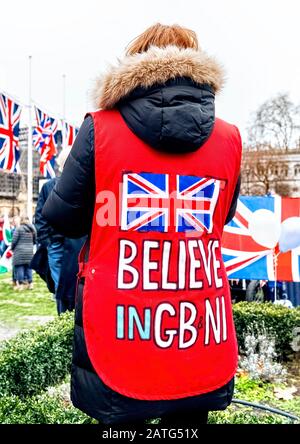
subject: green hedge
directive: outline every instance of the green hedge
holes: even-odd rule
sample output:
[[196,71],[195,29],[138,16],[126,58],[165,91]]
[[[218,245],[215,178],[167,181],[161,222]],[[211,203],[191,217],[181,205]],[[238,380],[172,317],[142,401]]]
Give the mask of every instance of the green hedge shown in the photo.
[[279,357],[284,359],[294,352],[291,347],[291,344],[294,338],[293,333],[296,327],[300,327],[300,307],[292,309],[270,303],[263,303],[265,304],[242,302],[233,306],[234,319],[238,341],[240,349],[243,349],[244,345],[244,336],[247,329],[251,328],[255,331],[261,331],[263,328],[275,337],[276,351]]
[[[58,385],[70,371],[73,336],[73,313],[68,313],[45,325],[18,335],[14,338],[4,343],[0,350],[0,397],[6,395],[31,396],[36,395],[50,386]],[[244,332],[252,325],[256,328],[263,326],[276,337],[276,344],[278,355],[285,357],[292,351],[290,345],[293,338],[293,330],[296,326],[300,326],[300,308],[294,309],[289,309],[271,304],[260,304],[243,302],[233,306],[234,317],[239,345],[243,347]]]
[[1,346],[0,353],[0,396],[7,395],[30,396],[38,393],[49,386],[53,386],[62,381],[70,370],[73,334],[73,323],[74,313],[68,313],[38,328],[19,334],[14,338],[6,342]]
[[0,423],[3,424],[86,424],[95,423],[94,420],[69,404],[56,397],[51,396],[46,393],[40,395],[31,397],[27,397],[22,399],[17,396],[5,396],[0,399]]

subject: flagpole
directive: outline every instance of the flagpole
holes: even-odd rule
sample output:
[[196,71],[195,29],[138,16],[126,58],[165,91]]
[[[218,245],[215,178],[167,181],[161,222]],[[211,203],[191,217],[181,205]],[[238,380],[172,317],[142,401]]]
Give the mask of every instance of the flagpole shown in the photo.
[[63,74],[63,93],[62,102],[63,108],[62,106],[63,116],[63,120],[65,120],[66,108],[66,76],[67,75]]
[[29,75],[28,92],[29,96],[28,115],[28,138],[27,161],[27,215],[30,221],[32,221],[33,213],[32,204],[33,206],[33,170],[32,147],[32,108],[31,85],[31,72],[32,56],[29,56],[28,62],[29,62],[28,69],[29,67]]
[[66,138],[65,129],[65,125],[64,125],[66,117],[66,75],[64,74],[62,75],[63,81],[63,85],[62,104],[62,147],[64,150],[65,146]]

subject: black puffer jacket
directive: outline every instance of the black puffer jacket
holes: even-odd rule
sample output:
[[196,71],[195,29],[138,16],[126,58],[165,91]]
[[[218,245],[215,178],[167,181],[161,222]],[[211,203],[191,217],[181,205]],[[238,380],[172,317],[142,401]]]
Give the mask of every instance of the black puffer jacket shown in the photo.
[[[134,76],[130,91],[119,93],[107,80],[100,92],[100,105],[105,108],[117,107],[128,126],[133,132],[155,149],[182,152],[200,149],[210,135],[214,125],[214,96],[219,87],[213,77],[218,77],[220,72],[210,59],[192,60],[194,54],[184,52],[184,61],[180,61],[180,67],[172,48],[171,59],[176,61],[170,68],[170,55],[167,51],[160,51],[159,57],[155,59],[147,78],[148,85],[141,83],[141,68],[145,68],[138,57],[133,68],[128,61],[120,65],[120,70],[111,74],[115,85],[120,85],[117,80],[124,80],[122,85],[126,84],[128,71]],[[110,424],[134,421],[140,419],[160,417],[167,413],[192,409],[207,410],[224,409],[231,401],[233,390],[233,380],[217,390],[207,394],[173,401],[142,401],[125,397],[106,386],[95,372],[88,356],[85,342],[82,317],[84,277],[78,283],[72,375],[72,400],[74,405],[93,417]],[[57,231],[69,237],[79,237],[85,234],[90,234],[95,200],[94,137],[93,119],[88,116],[83,123],[66,164],[60,180],[47,200],[43,213]],[[227,220],[231,219],[235,212],[240,183],[238,180]],[[190,69],[194,62],[199,64],[198,76],[189,74],[194,71]],[[209,74],[200,76],[201,71]],[[164,77],[169,71],[169,79]],[[87,249],[85,259],[89,258]],[[166,70],[166,63],[170,69]],[[183,64],[187,69],[182,69]]]

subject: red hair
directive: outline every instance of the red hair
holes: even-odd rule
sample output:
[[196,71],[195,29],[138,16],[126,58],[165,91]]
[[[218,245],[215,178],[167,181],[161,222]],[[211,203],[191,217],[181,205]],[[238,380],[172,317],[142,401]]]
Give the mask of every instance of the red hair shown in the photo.
[[164,25],[157,23],[147,29],[140,35],[135,38],[127,47],[126,55],[131,55],[144,52],[151,46],[165,47],[169,45],[173,45],[182,48],[192,48],[196,50],[199,48],[197,36],[195,32],[191,30],[175,24],[170,26]]

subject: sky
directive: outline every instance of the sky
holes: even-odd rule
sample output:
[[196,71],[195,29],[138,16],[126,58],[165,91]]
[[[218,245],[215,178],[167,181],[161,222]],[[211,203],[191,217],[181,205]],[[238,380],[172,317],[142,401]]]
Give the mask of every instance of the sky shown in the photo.
[[299,21],[300,13],[300,0],[150,0],[84,0],[50,0],[43,2],[39,0],[0,0],[1,31],[0,68],[0,91],[6,92],[26,105],[29,96],[28,89],[29,78],[28,57],[32,55],[32,99],[45,110],[57,117],[63,117],[63,74],[66,79],[66,93],[65,112],[67,120],[80,125],[86,112],[94,109],[89,97],[96,76],[123,57],[126,45],[148,27],[157,22],[168,24],[178,23],[196,31],[202,49],[216,58],[224,66],[227,80],[223,90],[216,100],[216,112],[218,116],[240,127],[244,140],[247,136],[246,130],[253,113],[263,102],[282,92],[288,92],[293,101],[300,104],[300,59],[299,55],[300,33]]

